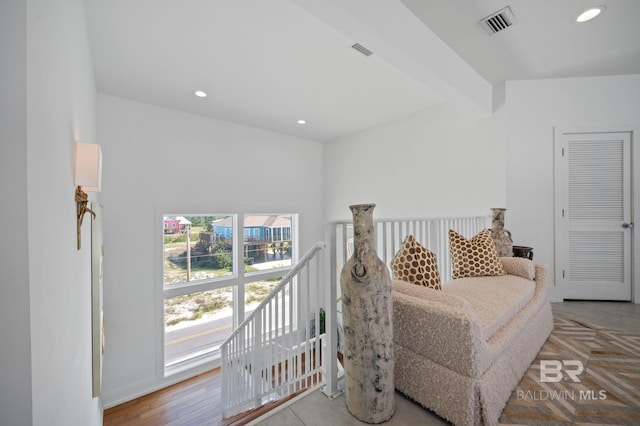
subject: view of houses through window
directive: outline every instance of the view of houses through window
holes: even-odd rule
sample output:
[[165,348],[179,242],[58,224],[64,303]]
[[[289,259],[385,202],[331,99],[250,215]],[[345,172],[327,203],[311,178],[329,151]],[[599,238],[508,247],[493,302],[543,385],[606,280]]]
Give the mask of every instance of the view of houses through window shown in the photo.
[[165,341],[165,367],[216,351],[231,332],[277,285],[291,267],[296,254],[296,214],[174,215],[165,214],[163,218],[163,274]]

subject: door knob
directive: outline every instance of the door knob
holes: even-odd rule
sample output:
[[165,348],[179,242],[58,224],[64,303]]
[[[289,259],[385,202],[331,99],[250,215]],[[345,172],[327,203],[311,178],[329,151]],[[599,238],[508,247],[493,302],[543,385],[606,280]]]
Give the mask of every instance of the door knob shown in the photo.
[[622,227],[626,229],[629,228],[627,229],[632,229],[634,228],[634,224],[632,223],[624,223],[623,222]]

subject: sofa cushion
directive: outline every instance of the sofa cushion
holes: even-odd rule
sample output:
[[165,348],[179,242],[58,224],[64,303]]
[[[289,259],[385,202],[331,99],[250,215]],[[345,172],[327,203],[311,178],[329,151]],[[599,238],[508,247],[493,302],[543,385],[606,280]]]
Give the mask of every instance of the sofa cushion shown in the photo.
[[449,230],[449,244],[452,267],[452,279],[467,277],[492,276],[497,276],[504,275],[504,271],[501,263],[499,259],[495,244],[491,237],[490,230],[485,229],[469,240],[452,230]]
[[412,283],[439,290],[441,289],[440,278],[437,266],[436,255],[418,243],[412,235],[408,235],[401,244],[400,248],[393,258],[390,263],[394,279],[401,280]]
[[518,312],[533,298],[536,285],[535,281],[512,275],[505,275],[501,276],[466,278],[457,279],[443,285],[442,292],[448,294],[455,295],[467,301],[478,319],[483,340],[487,340],[508,323],[513,316]]

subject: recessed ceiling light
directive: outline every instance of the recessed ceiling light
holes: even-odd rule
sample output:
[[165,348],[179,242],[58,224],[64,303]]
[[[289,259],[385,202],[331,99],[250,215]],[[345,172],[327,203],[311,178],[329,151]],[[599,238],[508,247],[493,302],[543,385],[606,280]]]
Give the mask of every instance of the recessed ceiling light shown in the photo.
[[592,20],[606,10],[606,6],[600,5],[602,6],[598,6],[590,8],[586,10],[577,17],[576,21],[580,23],[586,22]]
[[207,93],[203,91],[199,90],[197,91],[195,91],[194,94],[199,97],[203,98],[207,96]]
[[302,125],[305,124],[306,124],[306,120],[300,119],[301,120],[297,120],[297,123]]

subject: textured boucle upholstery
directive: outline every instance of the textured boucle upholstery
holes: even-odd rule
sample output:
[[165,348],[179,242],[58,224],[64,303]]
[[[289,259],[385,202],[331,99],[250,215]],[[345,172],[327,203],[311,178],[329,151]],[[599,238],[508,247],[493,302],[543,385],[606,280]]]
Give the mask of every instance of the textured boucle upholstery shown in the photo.
[[420,286],[400,280],[394,280],[392,283],[392,289],[398,292],[414,297],[423,298],[431,301],[445,304],[453,307],[457,307],[467,309],[471,307],[470,303],[463,297],[459,297],[453,294],[445,294],[440,291],[424,286]]
[[[394,311],[394,336],[399,332],[399,337],[393,341],[410,350],[418,355],[426,357],[448,368],[461,374],[470,375],[477,373],[474,369],[478,364],[478,349],[481,344],[481,335],[478,322],[469,310],[423,299],[396,292],[393,296],[395,304],[402,304],[402,310]],[[456,346],[450,345],[451,340],[460,343]],[[430,315],[423,315],[428,310]]]
[[[508,323],[514,315],[524,307],[533,297],[535,289],[535,282],[524,278],[512,275],[502,275],[504,276],[465,278],[457,279],[445,285],[443,291],[467,300],[478,319],[483,340],[487,340]],[[496,309],[496,306],[501,306],[501,309]]]
[[532,261],[527,259],[514,257],[501,257],[500,260],[502,264],[504,270],[506,274],[513,275],[525,278],[529,280],[534,280],[536,272],[535,267]]
[[[441,292],[412,284],[394,281],[392,291],[394,307],[395,382],[398,390],[456,425],[496,424],[509,396],[535,357],[552,330],[552,313],[545,294],[546,270],[542,265],[533,265],[527,259],[501,260],[506,273],[514,275],[457,279],[443,285]],[[533,271],[534,281],[526,278]]]

